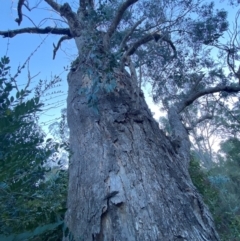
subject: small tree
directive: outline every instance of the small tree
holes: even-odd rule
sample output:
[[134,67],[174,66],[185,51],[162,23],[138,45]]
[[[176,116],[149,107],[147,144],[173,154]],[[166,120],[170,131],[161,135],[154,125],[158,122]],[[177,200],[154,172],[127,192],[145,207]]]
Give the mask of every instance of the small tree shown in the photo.
[[65,206],[66,178],[66,173],[55,175],[55,180],[45,180],[46,174],[51,171],[46,164],[53,158],[53,154],[58,151],[58,145],[51,140],[44,141],[45,136],[39,126],[37,121],[40,110],[43,105],[40,101],[40,96],[30,97],[30,92],[26,89],[18,90],[16,86],[16,79],[11,78],[7,79],[10,70],[8,57],[2,57],[0,64],[0,164],[0,228],[0,240],[21,240],[30,239],[43,234],[47,237],[56,237],[56,231],[54,234],[50,233],[60,225],[62,210]]

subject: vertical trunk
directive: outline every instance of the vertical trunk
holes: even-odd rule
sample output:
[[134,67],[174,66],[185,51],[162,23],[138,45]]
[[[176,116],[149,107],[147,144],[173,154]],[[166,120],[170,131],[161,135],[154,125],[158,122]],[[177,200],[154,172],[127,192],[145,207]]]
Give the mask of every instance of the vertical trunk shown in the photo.
[[[94,241],[110,241],[117,240],[121,241],[166,240],[213,241],[218,239],[211,216],[194,187],[190,179],[183,155],[179,154],[177,149],[162,132],[153,118],[141,92],[138,99],[137,93],[131,84],[131,80],[128,74],[116,70],[114,75],[117,80],[117,87],[114,92],[106,93],[102,90],[97,93],[98,99],[98,112],[88,106],[86,96],[78,94],[78,90],[87,85],[89,80],[83,75],[83,68],[69,74],[68,79],[69,84],[68,107],[68,122],[70,130],[70,142],[72,153],[69,168],[68,210],[66,216],[66,223],[75,240]],[[70,240],[69,236],[63,240]]]

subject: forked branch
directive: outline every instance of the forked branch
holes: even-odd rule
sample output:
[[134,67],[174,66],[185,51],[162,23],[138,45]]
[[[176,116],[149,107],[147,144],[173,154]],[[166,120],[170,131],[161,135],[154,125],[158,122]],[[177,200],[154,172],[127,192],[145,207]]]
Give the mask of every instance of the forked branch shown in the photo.
[[159,40],[166,42],[169,44],[173,51],[173,55],[172,58],[173,58],[177,57],[177,52],[175,47],[172,41],[163,35],[162,35],[157,32],[153,33],[152,33],[145,35],[145,36],[134,43],[133,43],[131,47],[127,50],[122,59],[122,66],[123,66],[128,56],[130,56],[134,54],[139,47],[149,42],[150,41],[155,40],[157,42]]
[[115,17],[112,22],[106,34],[106,37],[105,42],[107,46],[109,42],[109,40],[117,28],[121,20],[123,15],[128,8],[132,5],[138,1],[139,0],[128,0],[124,2],[120,7],[117,12]]
[[123,49],[125,47],[128,40],[131,36],[135,30],[146,18],[144,18],[146,17],[142,18],[133,25],[133,26],[129,31],[124,37],[120,45],[120,49]]

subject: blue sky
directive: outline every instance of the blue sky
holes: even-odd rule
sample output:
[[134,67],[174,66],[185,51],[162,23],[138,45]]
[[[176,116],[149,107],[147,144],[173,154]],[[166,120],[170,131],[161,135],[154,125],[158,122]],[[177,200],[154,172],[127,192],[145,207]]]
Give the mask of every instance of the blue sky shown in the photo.
[[[6,55],[10,57],[11,65],[11,74],[14,75],[17,71],[18,66],[21,66],[33,52],[37,49],[31,58],[30,65],[30,74],[33,76],[40,72],[40,74],[35,78],[33,80],[31,87],[35,85],[39,79],[45,80],[50,78],[55,75],[59,75],[62,79],[61,87],[52,89],[52,91],[56,91],[60,90],[64,93],[58,98],[49,91],[49,96],[43,98],[44,102],[48,105],[51,103],[56,103],[53,105],[47,106],[45,108],[54,107],[47,112],[43,112],[41,116],[41,122],[45,122],[53,119],[60,115],[60,111],[65,105],[59,108],[55,108],[58,101],[64,104],[67,94],[67,71],[64,71],[64,67],[69,66],[72,60],[74,60],[77,52],[73,40],[64,42],[62,49],[58,51],[55,60],[53,60],[53,43],[57,44],[58,40],[61,36],[33,34],[22,34],[9,39],[0,37],[0,57]],[[17,12],[16,8],[17,4],[17,0],[0,0],[1,11],[0,20],[0,30],[16,29],[26,27],[31,27],[35,26],[27,18],[23,18],[23,22],[19,27],[15,20],[17,17]],[[38,24],[43,18],[52,17],[57,17],[54,12],[44,9],[35,9],[30,12],[24,10],[22,11]],[[17,79],[18,83],[22,89],[26,83],[28,73],[25,68]],[[43,25],[43,27],[50,25],[50,26],[54,26],[54,22],[52,20],[48,20],[47,24]],[[41,3],[41,8],[45,8],[48,6]],[[38,47],[45,38],[45,40],[39,48]],[[52,100],[48,101],[50,97],[54,97]],[[33,3],[38,1],[28,1]]]

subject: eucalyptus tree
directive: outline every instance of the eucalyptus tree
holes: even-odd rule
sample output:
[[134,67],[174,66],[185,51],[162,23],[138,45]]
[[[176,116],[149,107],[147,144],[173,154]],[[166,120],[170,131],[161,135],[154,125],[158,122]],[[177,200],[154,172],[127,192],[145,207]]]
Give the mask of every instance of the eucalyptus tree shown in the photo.
[[[192,240],[219,240],[210,213],[192,183],[188,173],[188,166],[190,157],[190,145],[188,129],[184,124],[184,112],[192,106],[196,108],[199,98],[216,93],[236,93],[240,90],[235,59],[237,48],[230,52],[228,48],[222,48],[223,53],[230,59],[232,77],[228,78],[217,67],[217,61],[208,57],[211,53],[209,48],[216,46],[224,32],[228,29],[227,14],[225,10],[214,10],[214,4],[197,0],[153,0],[119,0],[105,1],[81,0],[62,3],[52,0],[39,1],[37,7],[46,4],[62,18],[66,25],[42,28],[35,24],[33,27],[0,31],[1,36],[11,38],[23,33],[51,34],[62,35],[53,49],[54,59],[63,41],[74,39],[78,52],[78,57],[72,64],[68,76],[67,116],[70,133],[70,141],[71,155],[69,169],[68,201],[65,222],[64,240]],[[159,128],[147,106],[141,87],[144,80],[152,84],[155,101],[160,101],[168,113],[168,117],[171,128],[171,136],[167,137]],[[16,21],[20,26],[24,18],[23,10],[33,9],[29,1],[19,0],[17,8],[18,16]],[[197,124],[204,116],[196,115],[192,123]]]

